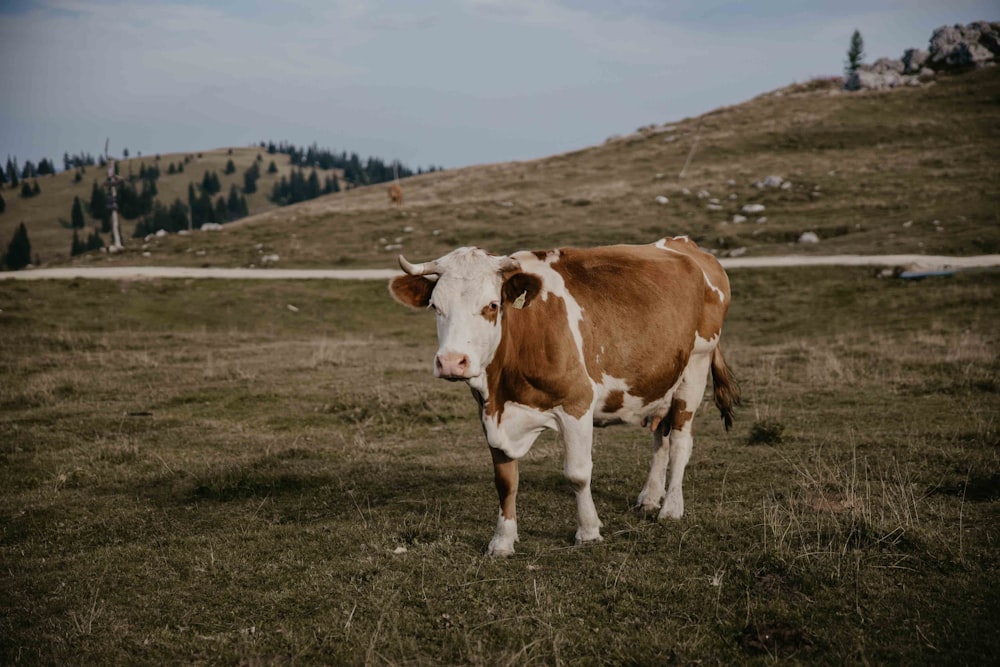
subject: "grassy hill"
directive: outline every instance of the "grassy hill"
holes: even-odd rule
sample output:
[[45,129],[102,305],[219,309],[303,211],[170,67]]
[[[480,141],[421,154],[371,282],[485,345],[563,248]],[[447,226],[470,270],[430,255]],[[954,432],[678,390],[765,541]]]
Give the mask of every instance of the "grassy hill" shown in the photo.
[[[270,208],[264,194],[271,186],[262,178],[260,192],[250,200],[252,216],[221,231],[153,240],[142,251],[136,242],[121,256],[93,255],[76,261],[231,266],[255,265],[261,254],[279,254],[281,266],[393,267],[398,251],[417,259],[437,256],[458,245],[479,245],[502,253],[526,247],[651,241],[666,234],[687,234],[720,254],[766,255],[796,253],[920,253],[975,254],[1000,252],[1000,67],[940,78],[931,85],[890,91],[843,93],[835,82],[819,81],[789,86],[740,104],[665,125],[651,125],[593,147],[537,160],[486,165],[422,175],[404,180],[405,205],[391,207],[383,185],[360,188],[284,208]],[[68,250],[70,233],[58,226],[55,216],[69,217],[70,197],[46,215],[32,218],[28,231],[35,247],[49,247],[56,234]],[[201,177],[207,167],[221,173],[225,150],[208,153],[184,175]],[[0,240],[8,237],[19,217],[10,195],[7,214],[0,216]],[[753,185],[771,174],[790,181],[789,189],[760,189]],[[236,149],[238,178],[257,149]],[[56,192],[59,176],[42,179],[42,204],[48,190]],[[814,231],[820,243],[796,243],[803,232]],[[747,204],[763,204],[764,212],[743,214]],[[160,198],[173,197],[164,178]],[[42,251],[46,263],[60,259]],[[90,192],[87,179],[77,187]],[[749,219],[734,224],[735,214]]]
[[[288,155],[279,153],[271,155],[259,147],[216,148],[202,152],[164,154],[123,159],[119,165],[119,174],[123,177],[133,174],[138,176],[142,165],[158,167],[161,175],[156,181],[158,201],[168,206],[178,197],[187,204],[188,184],[200,184],[206,171],[216,172],[222,186],[219,194],[226,196],[233,183],[242,190],[244,183],[243,173],[260,157],[260,177],[257,182],[257,192],[246,196],[251,216],[276,207],[268,198],[274,184],[293,170]],[[106,169],[96,166],[85,167],[82,180],[75,183],[75,169],[30,180],[39,182],[41,194],[28,200],[20,197],[20,183],[15,190],[8,185],[2,190],[7,209],[0,216],[0,242],[5,247],[18,224],[25,222],[34,253],[39,255],[43,263],[48,265],[66,263],[69,259],[72,231],[68,226],[74,197],[79,197],[86,208],[95,181],[102,185],[106,177]],[[122,220],[122,230],[126,244],[132,250],[137,250],[141,244],[130,238],[137,221]],[[342,176],[339,170],[318,170],[321,181],[328,175]],[[174,174],[167,173],[170,164],[185,166],[183,172]],[[233,161],[236,171],[228,175],[223,172],[229,159]],[[100,222],[87,215],[87,232]],[[268,174],[267,169],[273,159],[278,173]],[[131,260],[142,260],[141,254],[132,252]],[[142,189],[138,179],[135,188]]]

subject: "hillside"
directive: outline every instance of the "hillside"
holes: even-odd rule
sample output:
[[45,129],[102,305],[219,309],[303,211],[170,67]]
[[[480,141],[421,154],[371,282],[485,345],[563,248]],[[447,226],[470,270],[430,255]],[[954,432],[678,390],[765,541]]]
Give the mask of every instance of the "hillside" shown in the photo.
[[[650,241],[667,234],[687,234],[720,254],[766,255],[796,253],[923,253],[967,255],[1000,252],[1000,67],[939,78],[931,85],[886,91],[843,93],[834,82],[819,81],[790,86],[736,105],[666,125],[652,125],[594,147],[532,161],[484,165],[405,178],[403,206],[390,206],[384,186],[361,188],[278,209],[265,210],[263,195],[271,187],[263,180],[250,212],[261,212],[218,231],[154,239],[143,250],[137,241],[121,256],[92,255],[76,261],[231,266],[259,265],[261,254],[278,254],[280,266],[390,267],[400,251],[416,259],[438,256],[459,245],[479,245],[502,253],[520,248]],[[9,195],[7,213],[0,217],[0,238],[9,237],[16,214]],[[791,182],[785,189],[755,187],[770,174]],[[33,243],[42,236],[40,221],[28,226]],[[815,232],[819,243],[797,243],[803,232]],[[747,204],[765,206],[762,212],[744,213]],[[678,176],[690,156],[684,179]],[[199,177],[207,167],[193,165]],[[734,224],[734,215],[748,218]],[[237,178],[245,167],[237,163]]]

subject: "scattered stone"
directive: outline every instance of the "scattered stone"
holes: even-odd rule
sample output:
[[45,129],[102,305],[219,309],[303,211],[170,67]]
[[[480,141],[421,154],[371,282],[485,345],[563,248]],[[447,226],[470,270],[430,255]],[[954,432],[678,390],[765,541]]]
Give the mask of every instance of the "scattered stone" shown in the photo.
[[749,214],[761,213],[765,210],[765,206],[762,204],[747,204],[742,207],[742,212]]
[[731,250],[727,253],[728,256],[733,258],[743,256],[747,251],[747,247],[739,247]]
[[151,252],[147,251],[146,251],[142,253],[143,258],[144,257],[151,257]]
[[396,243],[394,244],[388,244],[384,246],[384,250],[388,252],[388,251],[392,251],[402,249],[402,244]]
[[155,232],[155,236],[158,237],[162,237],[167,236],[168,232],[164,229],[160,229]]
[[727,181],[727,185],[731,187],[733,187],[736,185],[736,181],[733,179],[728,179]]
[[731,193],[728,197],[729,200],[734,200],[738,199],[738,195],[735,193]]
[[769,175],[764,179],[753,184],[759,189],[770,188],[780,188],[785,181],[781,176],[775,175]]
[[204,231],[216,231],[222,229],[222,224],[216,223],[206,222],[208,223],[203,223],[200,229]]
[[276,263],[281,259],[278,254],[273,253],[271,254],[263,255],[260,259],[263,264]]
[[498,201],[496,205],[506,208],[511,208],[514,206],[513,202],[506,200],[502,201]]
[[908,228],[912,226],[914,221],[910,220],[905,222],[901,224],[904,228]]
[[710,193],[708,191],[704,190],[700,190],[697,194],[698,199],[706,199],[710,197]]
[[765,216],[760,216],[762,217],[758,217],[755,221],[756,224],[761,224],[766,223],[768,218]]
[[719,204],[720,202],[718,198],[717,198],[714,197],[709,199],[709,203],[714,204]]
[[399,546],[394,549],[393,554],[397,555],[407,553],[408,551],[407,547],[403,546]]
[[293,313],[295,312],[299,312],[299,308],[292,304],[286,304],[286,309]]
[[666,176],[665,175],[664,173],[658,173],[656,174],[655,175],[655,179],[662,179]]
[[744,215],[734,214],[732,220],[732,224],[741,224],[747,221],[747,219]]
[[805,232],[798,238],[798,243],[807,244],[813,244],[821,242],[819,238],[815,232],[809,231],[810,232]]
[[667,204],[669,201],[668,197],[661,195],[659,195],[655,197],[656,204],[657,203],[663,205]]
[[720,211],[724,208],[721,205],[717,204],[708,204],[707,206],[707,210],[712,211]]
[[692,194],[690,190],[686,187],[681,189],[681,194],[685,196],[689,196]]
[[403,233],[412,233],[415,229],[411,226],[407,226],[403,228]]
[[781,191],[782,190],[787,190],[791,189],[792,185],[793,184],[789,181],[784,181],[780,186]]

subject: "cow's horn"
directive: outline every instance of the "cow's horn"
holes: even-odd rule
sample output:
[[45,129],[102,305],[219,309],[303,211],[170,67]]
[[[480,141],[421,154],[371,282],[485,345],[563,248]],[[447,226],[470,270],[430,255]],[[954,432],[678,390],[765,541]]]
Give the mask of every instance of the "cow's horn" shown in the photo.
[[432,261],[414,265],[407,261],[403,255],[399,255],[398,259],[400,266],[406,274],[415,276],[433,274],[439,273],[438,267],[436,262]]

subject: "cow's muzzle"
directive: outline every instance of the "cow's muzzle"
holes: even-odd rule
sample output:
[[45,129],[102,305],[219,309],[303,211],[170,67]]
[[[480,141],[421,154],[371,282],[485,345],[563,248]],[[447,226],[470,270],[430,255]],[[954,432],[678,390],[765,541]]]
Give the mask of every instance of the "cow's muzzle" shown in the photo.
[[461,380],[468,379],[472,377],[470,373],[471,364],[468,355],[460,353],[446,353],[436,355],[435,360],[435,376],[447,380]]

